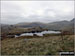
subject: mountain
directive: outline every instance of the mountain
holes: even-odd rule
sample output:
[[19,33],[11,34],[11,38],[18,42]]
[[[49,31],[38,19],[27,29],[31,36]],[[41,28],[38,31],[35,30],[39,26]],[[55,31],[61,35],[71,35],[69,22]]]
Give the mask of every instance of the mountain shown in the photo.
[[49,23],[44,23],[38,22],[26,23],[25,22],[16,24],[17,27],[22,27],[26,28],[31,27],[40,27],[45,28],[51,30],[66,30],[64,29],[68,30],[66,28],[68,27],[69,28],[73,27],[75,20],[75,18],[74,18],[70,21],[65,21],[67,20],[61,21],[60,21]]
[[51,30],[62,30],[64,26],[65,28],[69,23],[70,25],[69,21],[59,21],[57,22],[53,22],[48,24],[46,28],[50,29]]
[[39,22],[33,22],[31,23],[20,23],[15,25],[18,27],[22,27],[26,28],[33,27],[43,27],[41,28],[46,27],[47,24]]
[[1,28],[1,34],[6,34],[11,30],[15,28],[15,26],[13,25],[4,24],[0,24]]
[[70,31],[70,32],[74,33],[75,31],[75,18],[73,18],[65,28],[64,26],[64,30]]
[[75,22],[75,18],[74,18],[70,21],[74,23]]
[[6,32],[6,33],[13,29],[13,28],[17,28],[15,29],[20,28],[34,28],[38,27],[36,28],[40,27],[44,29],[55,30],[60,30],[74,32],[75,30],[74,31],[75,27],[75,22],[74,24],[75,20],[75,19],[74,17],[71,21],[67,21],[63,20],[65,21],[60,21],[49,23],[44,23],[38,22],[34,22],[28,23],[30,22],[24,22],[13,25],[11,25],[1,24],[1,30],[2,32]]

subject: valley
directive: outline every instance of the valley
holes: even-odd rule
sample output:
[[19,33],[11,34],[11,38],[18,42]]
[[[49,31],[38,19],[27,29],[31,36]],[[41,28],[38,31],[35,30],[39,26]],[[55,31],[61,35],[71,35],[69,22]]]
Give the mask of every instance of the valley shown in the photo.
[[[41,23],[36,23],[30,24],[32,23],[24,24],[24,23],[12,25],[6,25],[2,24],[1,27],[1,51],[2,49],[1,54],[3,55],[7,54],[8,55],[59,55],[60,52],[66,52],[70,51],[73,52],[75,47],[74,46],[74,38],[75,40],[74,35],[75,37],[74,32],[74,28],[75,30],[74,25],[74,21],[75,23],[74,18],[71,23],[71,21],[67,23],[65,23],[62,21],[58,22],[54,22],[50,24],[45,24],[44,26],[44,23],[40,24]],[[61,32],[56,34],[52,33],[49,33],[49,31],[59,32]],[[46,33],[48,34],[43,34],[43,36],[37,35],[40,33],[42,33],[40,32]],[[26,33],[32,33],[33,35],[34,36],[27,35],[25,36]],[[20,35],[24,33],[24,35],[20,36]],[[17,36],[19,37],[15,37],[15,35]],[[35,34],[36,33],[38,34]]]

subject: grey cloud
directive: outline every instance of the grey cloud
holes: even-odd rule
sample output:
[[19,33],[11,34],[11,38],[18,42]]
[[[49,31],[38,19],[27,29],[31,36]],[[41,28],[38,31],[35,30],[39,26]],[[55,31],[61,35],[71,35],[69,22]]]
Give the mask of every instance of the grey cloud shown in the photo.
[[[42,1],[34,2],[36,1],[32,2],[24,2],[26,1],[22,2],[18,2],[17,0],[17,2],[13,1],[15,2],[11,2],[7,1],[9,2],[2,2],[1,5],[1,22],[4,23],[9,24],[13,24],[21,22],[43,22],[47,23],[55,21],[67,20],[71,20],[74,16],[74,7],[73,9],[74,5],[73,2],[63,1],[65,2],[58,1],[60,2],[54,1],[49,2],[51,1],[47,2],[49,1],[44,2]],[[71,12],[63,12],[63,10],[67,10],[64,8],[71,8]],[[55,13],[55,17],[48,16],[50,15],[48,13],[50,12],[54,12]],[[44,15],[39,15],[36,13],[34,12],[38,12],[36,11],[41,9],[43,12],[43,14],[40,10],[39,14],[41,13]],[[50,14],[51,16],[51,13]],[[29,16],[26,16],[27,15]]]

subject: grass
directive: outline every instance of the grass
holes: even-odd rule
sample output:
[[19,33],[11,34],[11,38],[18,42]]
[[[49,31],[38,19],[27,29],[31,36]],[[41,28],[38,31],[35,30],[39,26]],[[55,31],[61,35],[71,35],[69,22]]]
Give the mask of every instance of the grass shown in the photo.
[[7,38],[1,41],[1,54],[4,55],[49,55],[53,54],[54,55],[58,55],[60,51],[74,51],[74,36],[72,35],[66,35],[63,37],[63,41],[61,37],[62,36],[49,36],[51,35],[47,36],[49,35],[43,37],[33,36],[32,38],[28,37],[28,38],[24,36],[23,37],[15,38]]

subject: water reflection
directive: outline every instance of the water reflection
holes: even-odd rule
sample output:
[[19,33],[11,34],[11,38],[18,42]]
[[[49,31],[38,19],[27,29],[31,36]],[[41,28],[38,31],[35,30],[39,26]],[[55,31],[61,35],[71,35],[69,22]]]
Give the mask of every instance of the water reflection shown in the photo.
[[41,32],[30,33],[23,33],[18,36],[16,34],[15,37],[24,36],[33,36],[35,34],[38,36],[43,36],[43,34],[53,34],[62,33],[59,31],[43,31]]

